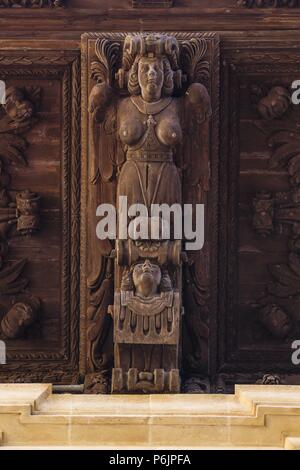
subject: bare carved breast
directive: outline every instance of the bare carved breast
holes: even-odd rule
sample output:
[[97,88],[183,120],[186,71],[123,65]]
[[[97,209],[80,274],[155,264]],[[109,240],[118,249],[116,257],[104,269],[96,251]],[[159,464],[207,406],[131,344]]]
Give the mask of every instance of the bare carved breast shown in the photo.
[[[123,100],[119,112],[119,136],[123,144],[129,147],[136,147],[140,142],[142,148],[144,137],[149,130],[150,124],[153,127],[157,141],[163,148],[170,148],[174,147],[180,143],[182,138],[182,132],[176,105],[172,99],[164,99],[155,106],[150,106],[143,111],[143,100],[136,98]],[[138,104],[137,108],[135,101]]]

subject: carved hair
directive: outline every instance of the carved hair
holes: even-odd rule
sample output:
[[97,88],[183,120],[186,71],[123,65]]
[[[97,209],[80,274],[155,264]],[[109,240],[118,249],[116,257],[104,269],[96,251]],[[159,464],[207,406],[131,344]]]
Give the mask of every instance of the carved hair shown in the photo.
[[[174,73],[171,67],[170,60],[166,57],[162,57],[164,78],[162,93],[165,96],[169,96],[173,94],[174,88]],[[137,56],[132,66],[129,71],[128,76],[128,89],[130,94],[135,95],[141,95],[141,89],[139,84],[138,75],[138,67],[141,56]]]
[[172,291],[172,284],[170,276],[167,270],[168,269],[164,269],[162,273],[162,277],[160,285],[160,291],[163,292],[167,292]]
[[132,267],[130,270],[128,269],[125,270],[122,277],[121,285],[121,289],[124,291],[132,291],[134,290],[134,286],[132,272]]

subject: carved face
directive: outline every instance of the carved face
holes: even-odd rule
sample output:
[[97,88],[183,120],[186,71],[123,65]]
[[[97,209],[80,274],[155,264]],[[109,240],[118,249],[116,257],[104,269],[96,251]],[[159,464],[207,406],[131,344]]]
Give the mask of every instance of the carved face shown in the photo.
[[24,332],[26,327],[32,324],[35,318],[35,313],[31,306],[24,303],[16,303],[6,315],[3,319],[1,325],[4,334],[9,338],[17,338],[21,336]]
[[276,305],[267,305],[262,311],[261,321],[271,334],[276,338],[280,339],[284,339],[290,332],[292,326],[290,318],[287,314],[283,309]]
[[159,266],[151,263],[148,259],[142,264],[138,264],[134,267],[133,274],[133,281],[136,289],[136,293],[141,296],[146,298],[152,296],[158,292],[158,288],[161,282],[161,270]]
[[162,59],[156,58],[142,57],[139,62],[138,69],[138,77],[139,83],[142,93],[142,97],[147,101],[156,101],[160,99],[162,94],[162,90],[164,81],[164,72],[163,63]]
[[34,111],[32,103],[24,99],[23,93],[19,90],[13,88],[8,91],[5,109],[10,118],[17,121],[22,121],[28,119],[32,117]]

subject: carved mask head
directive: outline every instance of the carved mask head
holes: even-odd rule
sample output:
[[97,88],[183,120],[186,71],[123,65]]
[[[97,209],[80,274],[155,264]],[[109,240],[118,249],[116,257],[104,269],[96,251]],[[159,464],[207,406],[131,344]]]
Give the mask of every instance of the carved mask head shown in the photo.
[[272,304],[273,305],[268,305],[262,309],[261,314],[261,322],[265,327],[274,337],[279,339],[283,339],[287,337],[291,330],[292,324],[290,319],[287,313],[280,307]]
[[136,265],[133,270],[133,281],[137,294],[145,298],[150,297],[156,294],[160,285],[162,276],[160,266],[153,264],[147,259],[143,264],[141,263]]
[[34,309],[30,305],[23,303],[16,303],[6,315],[3,319],[1,324],[2,330],[5,336],[9,338],[17,338],[22,336],[25,331],[26,327],[30,326],[34,321],[36,317],[36,313]]
[[7,113],[12,120],[19,121],[23,121],[31,118],[34,113],[34,109],[32,103],[25,99],[23,93],[20,89],[11,87],[7,90],[6,103],[4,107]]

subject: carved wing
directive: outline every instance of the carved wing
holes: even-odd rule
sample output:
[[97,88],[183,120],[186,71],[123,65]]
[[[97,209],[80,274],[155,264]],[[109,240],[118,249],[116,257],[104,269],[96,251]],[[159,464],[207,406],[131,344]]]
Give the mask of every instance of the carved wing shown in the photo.
[[[123,163],[125,156],[120,145],[117,136],[117,96],[113,89],[114,78],[117,67],[119,54],[120,44],[109,41],[105,39],[98,39],[95,49],[98,60],[92,63],[91,70],[91,77],[96,83],[91,92],[89,99],[89,110],[91,118],[92,156],[89,167],[90,193],[90,206],[93,213],[91,218],[95,220],[95,231],[96,229],[96,209],[100,203],[108,203],[115,204],[116,194],[116,176],[119,166]],[[94,253],[99,253],[99,256],[109,256],[113,247],[109,240],[101,241],[96,239],[92,248]],[[94,275],[98,276],[94,269]]]
[[94,164],[91,172],[92,182],[96,183],[100,177],[103,182],[108,182],[112,181],[118,162],[118,147],[116,143],[116,123],[117,119],[116,96],[113,90],[114,78],[116,73],[120,46],[120,43],[113,43],[105,39],[101,39],[96,42],[95,51],[99,60],[92,63],[91,68],[91,78],[97,82],[92,90],[89,101],[89,108],[92,118],[93,133],[94,153]]
[[[207,51],[207,44],[204,38],[194,38],[182,43],[182,68],[187,77],[188,87],[183,100],[183,143],[178,164],[182,171],[183,193],[183,199],[185,203],[194,205],[199,204],[206,204],[207,194],[210,187],[210,118],[212,113],[209,92],[209,82],[210,64],[205,59]],[[208,328],[207,324],[209,292],[207,285],[208,279],[208,257],[205,249],[201,251],[188,252],[188,262],[184,268],[184,301],[186,313],[184,322],[190,338],[190,349],[186,355],[186,368],[192,370],[201,370],[203,362],[203,343],[207,342],[208,334]]]
[[118,169],[123,163],[125,157],[117,137],[117,96],[113,88],[115,74],[117,70],[120,44],[103,39],[99,39],[96,44],[95,50],[98,60],[91,64],[91,77],[96,83],[91,92],[89,99],[90,127],[92,143],[91,159],[89,163],[89,199],[90,221],[93,226],[91,231],[93,235],[89,241],[90,250],[94,255],[92,259],[88,277],[89,300],[87,336],[88,342],[88,363],[89,371],[92,372],[97,369],[103,370],[108,366],[112,352],[105,349],[105,343],[111,328],[111,319],[108,313],[108,308],[113,302],[114,283],[113,268],[113,261],[109,258],[114,247],[110,240],[99,240],[96,236],[96,226],[98,222],[96,218],[96,211],[99,204],[110,204],[115,205],[117,184],[116,179]]
[[208,89],[209,75],[209,63],[204,59],[207,51],[207,45],[205,39],[198,38],[195,38],[182,44],[182,52],[183,70],[186,72],[189,85],[184,99],[183,112],[184,141],[183,144],[183,161],[181,165],[183,170],[184,198],[191,203],[198,203],[202,202],[205,192],[209,190],[210,175],[209,152],[211,105]]

